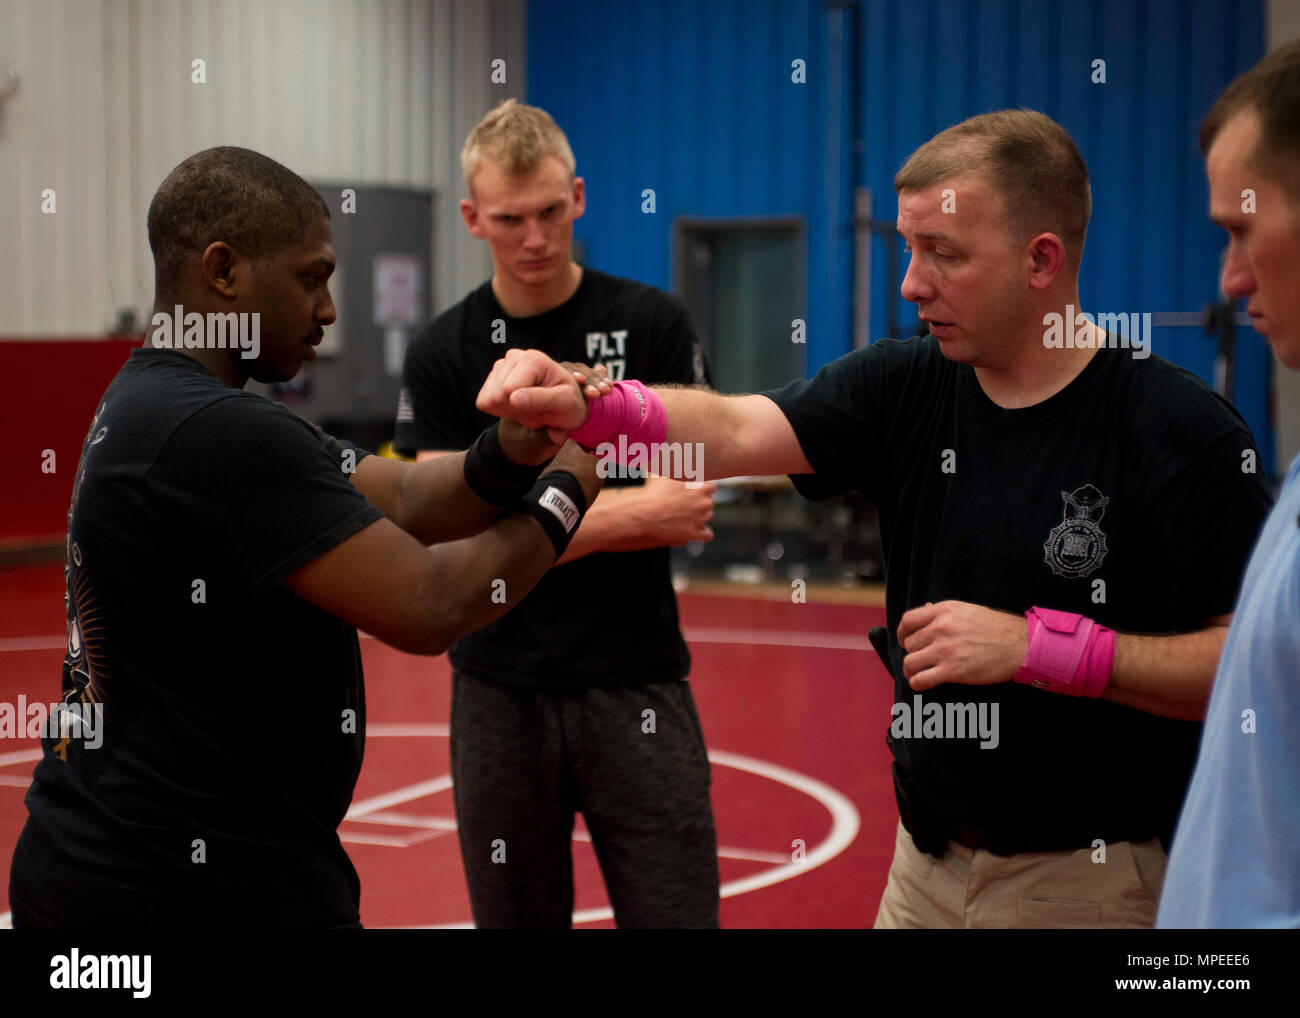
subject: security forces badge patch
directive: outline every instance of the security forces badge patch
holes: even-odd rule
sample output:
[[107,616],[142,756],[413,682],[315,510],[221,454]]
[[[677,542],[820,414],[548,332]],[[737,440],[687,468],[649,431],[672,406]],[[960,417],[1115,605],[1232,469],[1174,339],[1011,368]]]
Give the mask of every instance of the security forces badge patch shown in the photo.
[[1099,567],[1108,550],[1106,537],[1099,527],[1099,522],[1109,501],[1095,486],[1088,484],[1069,493],[1061,492],[1065,505],[1063,521],[1052,529],[1044,545],[1045,561],[1057,575],[1072,578],[1086,577]]

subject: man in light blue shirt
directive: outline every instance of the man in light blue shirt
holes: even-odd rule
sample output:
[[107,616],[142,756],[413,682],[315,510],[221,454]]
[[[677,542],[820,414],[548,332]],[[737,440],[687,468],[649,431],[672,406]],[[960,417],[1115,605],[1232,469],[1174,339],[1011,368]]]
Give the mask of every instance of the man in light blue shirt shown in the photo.
[[[1255,546],[1217,672],[1197,762],[1178,825],[1166,875],[1157,924],[1161,928],[1214,927],[1300,927],[1300,459],[1291,465],[1279,498]],[[1282,365],[1300,371],[1300,87],[1300,44],[1300,40],[1277,50],[1229,86],[1206,117],[1199,135],[1209,178],[1211,219],[1226,229],[1230,238],[1222,288],[1232,298],[1244,297],[1256,330],[1266,335]]]

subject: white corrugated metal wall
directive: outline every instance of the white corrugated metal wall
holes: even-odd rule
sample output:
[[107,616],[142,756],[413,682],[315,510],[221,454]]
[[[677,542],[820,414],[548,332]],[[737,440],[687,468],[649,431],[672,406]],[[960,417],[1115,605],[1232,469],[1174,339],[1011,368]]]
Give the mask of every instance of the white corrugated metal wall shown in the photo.
[[[469,130],[493,104],[509,96],[523,97],[525,0],[0,0],[0,84],[12,64],[20,67],[18,89],[0,108],[0,337],[93,336],[109,330],[120,308],[132,308],[142,323],[152,303],[152,265],[145,228],[148,203],[165,174],[186,155],[216,144],[236,144],[259,150],[315,181],[425,188],[435,191],[434,311],[453,303],[492,273],[487,248],[466,234],[457,209],[463,193],[458,153]],[[491,83],[492,60],[506,60],[506,84]],[[192,83],[192,60],[206,61],[206,84]],[[42,191],[55,190],[55,214],[42,213]]]

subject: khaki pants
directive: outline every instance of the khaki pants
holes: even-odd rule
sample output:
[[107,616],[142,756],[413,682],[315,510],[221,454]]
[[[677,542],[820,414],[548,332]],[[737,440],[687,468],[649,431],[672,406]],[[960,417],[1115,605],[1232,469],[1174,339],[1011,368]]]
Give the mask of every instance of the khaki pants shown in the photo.
[[900,821],[888,881],[875,922],[875,928],[1153,928],[1167,858],[1157,838],[1140,843],[1118,842],[1105,845],[1106,862],[1092,862],[1094,849],[999,856],[951,842],[942,861],[919,851]]

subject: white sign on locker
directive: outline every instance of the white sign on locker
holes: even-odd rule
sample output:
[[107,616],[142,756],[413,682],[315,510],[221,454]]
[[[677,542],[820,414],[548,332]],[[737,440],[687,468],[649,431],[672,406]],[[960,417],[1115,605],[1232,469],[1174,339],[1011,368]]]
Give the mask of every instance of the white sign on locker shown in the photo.
[[422,323],[421,280],[423,260],[416,255],[399,253],[379,253],[374,256],[374,306],[373,313],[374,325],[382,327],[413,327]]

